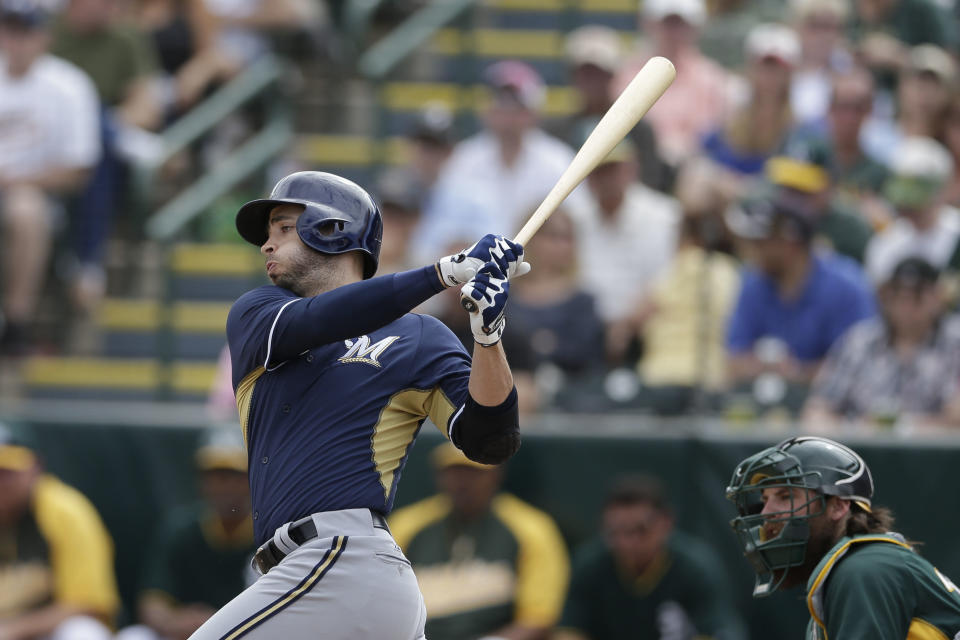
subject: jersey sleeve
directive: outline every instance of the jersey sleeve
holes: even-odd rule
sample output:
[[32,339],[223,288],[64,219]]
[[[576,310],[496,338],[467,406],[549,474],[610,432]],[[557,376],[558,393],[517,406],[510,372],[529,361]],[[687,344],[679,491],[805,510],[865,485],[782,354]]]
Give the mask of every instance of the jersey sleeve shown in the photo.
[[270,356],[271,341],[276,323],[286,308],[301,299],[291,292],[281,288],[272,286],[263,286],[244,294],[234,303],[227,317],[226,331],[231,360],[234,391],[245,376],[259,366],[265,366]]
[[420,342],[415,360],[419,364],[413,384],[418,388],[431,390],[426,406],[428,415],[433,423],[449,438],[451,420],[467,400],[471,360],[459,339],[441,322],[431,316],[422,315]]
[[494,508],[511,531],[519,544],[515,613],[515,622],[524,626],[552,628],[560,616],[569,577],[569,560],[564,541],[556,525],[550,517],[509,495],[501,495],[496,500]]
[[907,570],[898,554],[886,553],[863,553],[864,549],[849,555],[836,566],[827,581],[824,606],[827,637],[848,640],[903,640],[907,635],[915,605],[916,595]]
[[316,296],[302,298],[283,288],[272,286],[264,286],[247,293],[233,305],[227,319],[227,336],[233,361],[233,383],[235,389],[246,375],[260,366],[272,368],[310,349],[374,331],[401,317],[444,288],[433,265],[418,269],[382,276],[344,285]]
[[119,607],[119,597],[114,575],[113,546],[109,535],[94,506],[78,491],[49,476],[41,479],[36,496],[36,517],[41,531],[51,548],[51,562],[54,578],[54,596],[57,602],[77,606],[112,619]]

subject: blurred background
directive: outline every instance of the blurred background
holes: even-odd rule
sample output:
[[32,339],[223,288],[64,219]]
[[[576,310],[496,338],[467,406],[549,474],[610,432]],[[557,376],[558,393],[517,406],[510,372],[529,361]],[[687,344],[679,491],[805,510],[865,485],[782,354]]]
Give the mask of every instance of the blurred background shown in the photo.
[[[385,219],[381,274],[428,264],[490,232],[513,234],[538,204],[618,93],[652,55],[673,60],[678,80],[525,247],[534,271],[513,285],[504,343],[520,392],[525,445],[504,476],[507,489],[554,517],[570,550],[596,534],[605,490],[620,472],[647,472],[663,479],[680,529],[701,537],[718,555],[752,637],[799,637],[807,610],[797,592],[758,603],[749,599],[752,575],[726,523],[734,513],[722,494],[734,466],[744,455],[798,432],[826,435],[857,447],[874,470],[878,502],[893,507],[902,529],[945,574],[960,578],[960,555],[953,541],[960,514],[948,469],[960,452],[960,80],[960,4],[950,0],[100,0],[0,0],[0,420],[56,475],[92,500],[113,539],[120,603],[113,613],[115,625],[149,621],[141,596],[157,546],[146,542],[169,514],[204,497],[194,453],[215,431],[238,428],[223,327],[232,300],[266,281],[261,256],[234,231],[235,210],[294,170],[327,170],[357,181],[376,197]],[[428,428],[412,454],[397,505],[412,503],[434,491],[427,453],[439,436]],[[470,344],[469,321],[449,291],[419,310],[439,317]]]

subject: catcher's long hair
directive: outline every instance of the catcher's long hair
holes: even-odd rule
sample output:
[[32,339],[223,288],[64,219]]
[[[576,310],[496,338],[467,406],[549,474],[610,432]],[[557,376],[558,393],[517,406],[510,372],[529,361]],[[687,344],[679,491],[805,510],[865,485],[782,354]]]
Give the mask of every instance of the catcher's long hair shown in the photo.
[[848,520],[845,535],[850,536],[866,534],[883,534],[892,531],[894,521],[894,517],[890,509],[883,507],[874,507],[869,513],[853,503],[851,507],[851,514]]

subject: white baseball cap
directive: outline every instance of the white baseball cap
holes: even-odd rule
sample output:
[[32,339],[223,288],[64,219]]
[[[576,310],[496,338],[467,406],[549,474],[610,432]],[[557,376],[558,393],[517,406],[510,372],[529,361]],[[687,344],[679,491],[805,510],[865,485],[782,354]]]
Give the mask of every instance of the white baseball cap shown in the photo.
[[707,12],[704,0],[643,0],[642,7],[642,15],[646,18],[654,20],[661,20],[672,15],[678,16],[690,24],[697,27],[702,26],[706,20]]
[[622,47],[620,37],[615,29],[599,25],[586,25],[571,31],[566,38],[564,50],[567,61],[573,66],[592,65],[609,72],[614,72],[619,68],[622,58]]
[[777,59],[790,67],[794,67],[799,63],[801,50],[799,40],[794,30],[784,25],[776,23],[763,23],[757,25],[750,30],[745,42],[745,53],[748,58],[757,59],[772,57]]
[[953,162],[949,152],[938,142],[928,137],[912,136],[904,139],[898,148],[891,163],[891,171],[898,176],[923,178],[935,180],[946,180],[953,172]]

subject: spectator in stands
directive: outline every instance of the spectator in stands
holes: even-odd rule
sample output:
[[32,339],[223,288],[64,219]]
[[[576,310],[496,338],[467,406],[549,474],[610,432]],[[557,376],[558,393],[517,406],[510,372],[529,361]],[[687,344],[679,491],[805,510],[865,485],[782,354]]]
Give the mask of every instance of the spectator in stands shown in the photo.
[[790,104],[790,88],[792,72],[800,60],[800,45],[792,29],[779,24],[765,23],[752,28],[745,42],[749,93],[744,104],[737,106],[730,114],[723,126],[709,134],[703,142],[704,151],[709,158],[735,175],[743,177],[759,176],[766,160],[784,143],[787,133],[794,124]]
[[829,147],[817,138],[799,138],[788,142],[783,153],[773,156],[765,165],[766,176],[777,192],[776,197],[792,203],[811,218],[817,244],[826,246],[861,263],[873,229],[859,213],[834,197],[834,191],[829,169],[832,163]]
[[960,317],[945,315],[945,292],[940,284],[938,269],[922,258],[907,258],[899,263],[877,294],[883,316],[866,320],[851,328],[833,347],[814,381],[812,393],[805,408],[804,419],[810,428],[821,430],[835,429],[842,420],[889,425],[895,422],[908,426],[960,424]]
[[883,164],[890,165],[898,154],[900,145],[905,137],[916,136],[936,138],[940,136],[949,101],[949,97],[956,80],[956,65],[950,54],[935,45],[919,45],[911,48],[905,48],[896,56],[896,66],[889,71],[891,78],[871,67],[880,88],[876,93],[872,115],[865,124],[860,138],[865,150]]
[[747,638],[746,629],[732,602],[730,584],[723,578],[727,574],[713,552],[700,540],[675,530],[674,513],[660,481],[646,477],[622,477],[607,493],[602,516],[602,538],[586,544],[575,552],[570,587],[554,640],[617,640],[625,638],[681,638],[708,637],[729,640]]
[[247,456],[239,427],[214,429],[204,437],[195,459],[203,503],[170,517],[163,525],[153,546],[138,602],[140,625],[123,630],[116,640],[185,640],[221,607],[248,586],[254,576],[249,564],[255,550],[247,473]]
[[956,84],[957,67],[952,57],[944,50],[933,45],[919,45],[909,51],[908,63],[900,77],[898,85],[898,110],[897,123],[900,135],[937,138],[940,134],[948,105],[951,91]]
[[454,119],[452,111],[443,103],[436,102],[425,105],[417,114],[414,123],[406,135],[410,158],[408,165],[420,183],[423,192],[424,205],[431,198],[439,177],[451,154],[454,146]]
[[702,162],[688,162],[680,171],[677,182],[677,195],[683,210],[678,247],[662,277],[658,278],[644,302],[640,315],[643,355],[640,365],[640,379],[649,392],[650,402],[657,413],[676,413],[703,407],[696,404],[708,400],[698,394],[718,392],[726,388],[726,356],[724,346],[725,330],[740,287],[739,265],[732,256],[717,250],[725,243],[727,233],[722,218],[723,208],[715,191],[709,165]]
[[233,65],[215,45],[216,25],[213,16],[207,8],[205,0],[140,0],[133,9],[133,21],[150,39],[157,56],[162,78],[161,101],[167,117],[174,117],[182,113],[199,100],[210,87],[231,74]]
[[795,120],[799,123],[820,121],[826,116],[831,96],[831,75],[848,70],[852,64],[852,56],[843,43],[843,30],[849,14],[849,4],[844,0],[793,0],[790,4],[792,21],[800,41],[800,58],[791,82],[791,106]]
[[238,416],[235,393],[232,384],[232,371],[230,355],[228,347],[224,345],[219,354],[213,381],[207,398],[206,413],[210,420],[216,423],[235,423]]
[[[546,96],[546,88],[539,74],[527,64],[514,60],[496,62],[484,71],[483,78],[489,90],[489,100],[483,111],[483,131],[458,144],[443,169],[434,194],[426,209],[423,227],[424,235],[418,238],[419,250],[430,255],[462,237],[489,232],[512,234],[525,221],[523,217],[540,202],[572,160],[574,151],[563,142],[547,134],[538,127],[539,112]],[[579,197],[575,192],[570,197],[575,200]]]
[[53,232],[65,198],[83,187],[99,154],[96,92],[88,77],[72,64],[48,54],[50,13],[36,0],[1,0],[0,5],[0,221],[3,239],[3,260],[2,311],[6,322],[0,341],[0,354],[23,354],[31,349],[32,339],[29,329],[44,282]]
[[[564,44],[565,57],[571,84],[576,94],[578,108],[575,113],[562,121],[554,131],[557,136],[575,146],[582,142],[582,131],[585,126],[593,126],[606,113],[616,97],[613,92],[612,82],[623,58],[621,37],[615,29],[598,25],[587,25],[569,32]],[[659,157],[656,139],[650,124],[644,119],[637,123],[630,135],[637,149],[641,182],[654,189],[669,192],[673,179],[673,168]]]
[[851,259],[833,254],[819,254],[812,249],[814,227],[809,215],[788,201],[762,198],[750,201],[729,210],[726,218],[732,230],[747,241],[747,254],[752,265],[743,272],[742,288],[728,328],[727,339],[729,374],[733,382],[750,382],[763,373],[776,374],[785,383],[808,384],[830,347],[851,325],[874,314],[872,292],[858,265]]
[[109,629],[120,606],[114,574],[112,541],[95,508],[81,493],[45,472],[36,453],[13,439],[8,431],[0,427],[0,540],[6,541],[0,548],[0,638],[15,640],[107,640],[113,635]]
[[899,69],[907,55],[906,47],[927,43],[954,50],[958,43],[956,22],[949,17],[942,4],[933,0],[855,0],[855,14],[850,24],[850,36],[868,67],[879,72]]
[[897,211],[896,220],[873,238],[867,248],[865,266],[870,279],[877,284],[885,282],[891,275],[895,266],[906,257],[921,257],[939,269],[945,268],[957,252],[960,239],[960,211],[942,203],[942,191],[954,171],[949,152],[932,139],[914,137],[904,140],[891,168],[893,175],[886,184],[884,194]]
[[572,220],[565,210],[561,209],[554,212],[524,249],[528,260],[536,260],[537,268],[528,275],[512,283],[510,304],[507,310],[507,321],[514,333],[531,346],[535,369],[547,363],[559,368],[566,376],[575,377],[601,369],[603,365],[603,324],[596,312],[594,297],[579,284],[577,253],[578,233]]
[[91,311],[103,297],[106,285],[103,264],[105,243],[110,232],[111,223],[119,209],[124,185],[125,156],[138,154],[142,138],[150,139],[143,131],[155,129],[162,118],[156,81],[156,62],[153,50],[144,36],[134,28],[118,23],[116,19],[118,6],[116,0],[69,0],[53,29],[52,53],[78,66],[94,81],[100,100],[101,156],[90,180],[76,203],[71,227],[74,249],[78,263],[73,279],[71,292],[74,304],[82,311]]
[[944,144],[950,154],[953,165],[953,172],[944,191],[943,199],[948,204],[955,207],[960,206],[960,89],[954,88],[944,120],[942,136]]
[[390,168],[380,175],[375,184],[374,193],[379,205],[383,219],[383,235],[378,270],[385,274],[413,268],[414,263],[410,254],[414,232],[420,220],[424,197],[423,189],[420,181],[413,172],[404,168]]
[[547,514],[500,490],[504,469],[479,464],[469,460],[451,444],[445,443],[432,452],[440,494],[394,512],[389,522],[394,537],[415,569],[427,609],[426,635],[433,640],[457,640],[463,638],[545,639],[559,616],[569,575],[569,562],[564,541],[552,519]]
[[637,169],[633,144],[626,138],[614,148],[587,177],[589,199],[585,208],[568,207],[577,227],[580,274],[583,287],[595,296],[599,314],[606,326],[606,350],[608,362],[612,365],[621,364],[637,331],[638,312],[655,279],[664,271],[674,254],[681,215],[678,201],[636,182]]
[[[848,71],[833,76],[827,120],[832,158],[829,168],[833,182],[841,197],[853,202],[859,202],[863,207],[865,216],[878,227],[885,223],[882,212],[878,218],[873,212],[878,210],[874,201],[876,195],[880,193],[889,173],[885,165],[880,163],[864,149],[861,141],[864,124],[871,112],[874,99],[874,80],[870,73],[861,67],[854,67]],[[870,199],[870,204],[866,203],[865,199]]]
[[641,33],[645,36],[636,52],[627,59],[613,81],[613,95],[618,95],[652,56],[663,56],[672,61],[678,70],[677,77],[670,89],[651,109],[645,117],[655,131],[661,156],[670,164],[676,165],[699,150],[702,137],[722,123],[728,112],[728,98],[730,79],[728,72],[701,52],[698,45],[699,33],[707,19],[705,0],[645,0],[641,4]]
[[308,31],[318,26],[322,17],[316,4],[305,0],[247,0],[240,2],[233,0],[203,0],[204,7],[214,21],[213,45],[223,60],[225,77],[234,74],[271,50],[270,35],[276,33],[287,33]]

